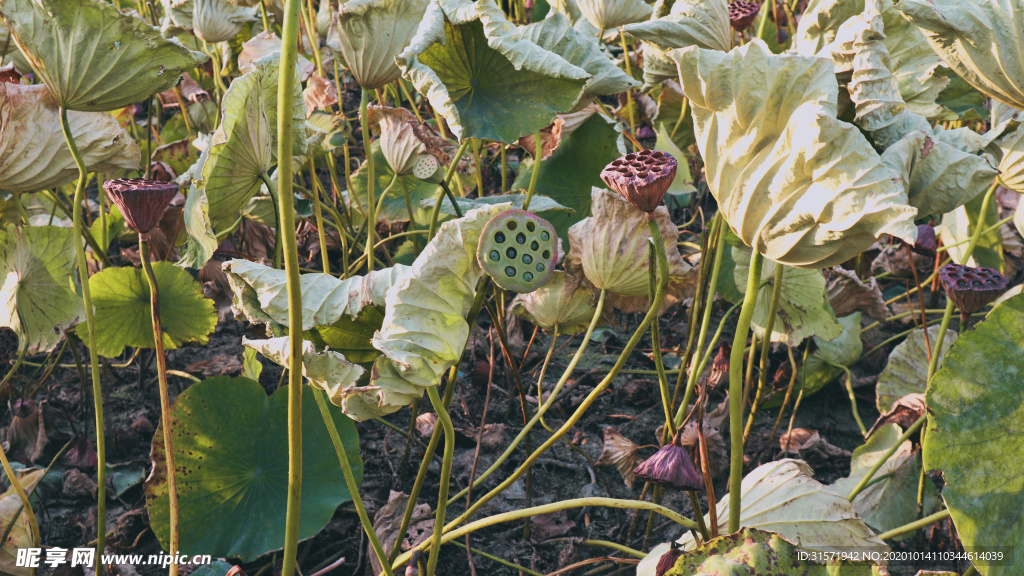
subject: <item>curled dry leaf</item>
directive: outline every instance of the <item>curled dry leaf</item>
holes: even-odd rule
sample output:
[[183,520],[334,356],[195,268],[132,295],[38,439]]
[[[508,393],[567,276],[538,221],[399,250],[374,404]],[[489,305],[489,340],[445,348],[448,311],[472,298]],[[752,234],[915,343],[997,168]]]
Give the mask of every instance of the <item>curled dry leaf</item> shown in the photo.
[[556,512],[535,517],[532,521],[533,534],[532,539],[537,542],[542,542],[550,538],[563,536],[576,526],[575,522],[568,519],[565,509]]
[[866,283],[854,272],[838,266],[834,266],[831,271],[827,284],[828,299],[836,316],[846,316],[857,311],[863,312],[876,319],[881,320],[889,317],[890,312],[875,278],[870,278]]
[[[373,527],[385,551],[389,552],[394,549],[405,510],[410,497],[402,492],[390,491],[388,502],[374,515]],[[420,543],[410,541],[414,531],[412,527],[423,522],[429,522],[432,528],[431,509],[430,504],[416,504],[411,515],[410,525],[405,542],[398,544],[401,549],[408,549],[407,543],[414,545]],[[382,573],[382,568],[376,558],[376,555],[371,549],[368,554],[375,573]],[[429,531],[424,538],[429,536]]]
[[780,437],[779,442],[780,448],[784,454],[800,455],[807,462],[822,462],[832,458],[847,458],[852,454],[848,451],[834,446],[821,437],[817,430],[811,430],[800,428],[795,428],[790,432],[783,433]]
[[906,429],[913,425],[925,412],[926,408],[925,401],[925,395],[922,393],[912,393],[905,396],[896,401],[892,408],[881,415],[872,427],[868,430],[867,437],[869,439],[877,429],[892,423],[899,425],[901,429]]
[[[929,360],[924,330],[918,329],[911,332],[909,336],[892,350],[885,367],[879,376],[876,389],[876,406],[880,413],[887,413],[895,409],[900,399],[926,391]],[[927,337],[932,349],[932,353],[939,355],[937,367],[941,367],[946,354],[958,337],[957,331],[947,329],[941,350],[935,350],[941,326],[933,325],[928,327]]]
[[[270,55],[281,51],[282,41],[275,33],[266,31],[261,32],[242,44],[242,50],[238,57],[238,68],[241,73],[246,74],[257,68],[257,62]],[[304,82],[311,77],[315,69],[315,65],[303,55],[299,53],[297,65],[297,69],[300,80]]]
[[306,87],[303,92],[303,99],[306,109],[306,117],[309,118],[318,108],[328,108],[338,103],[338,96],[335,84],[325,79],[314,73],[309,79]]
[[415,426],[417,431],[421,437],[428,438],[432,435],[437,423],[437,414],[430,412],[417,415]]
[[604,444],[599,458],[595,464],[615,466],[621,475],[626,486],[632,489],[637,478],[633,471],[639,461],[638,446],[618,432],[615,428],[609,426],[603,429]]
[[[558,148],[561,142],[563,129],[565,121],[562,115],[558,115],[552,124],[540,130],[542,149],[542,161],[550,158]],[[537,157],[534,134],[521,137],[516,144],[532,156]]]
[[[712,477],[719,477],[728,469],[729,465],[725,442],[719,429],[706,419],[703,428],[704,439],[707,446],[709,463]],[[702,469],[698,445],[697,422],[692,420],[686,424],[680,436],[680,443],[684,446],[693,449],[695,464],[698,470]]]
[[510,305],[512,313],[523,317],[532,323],[548,331],[557,329],[558,333],[569,335],[585,331],[592,319],[596,311],[593,292],[578,279],[562,271],[555,271],[548,282],[533,292],[517,295]]

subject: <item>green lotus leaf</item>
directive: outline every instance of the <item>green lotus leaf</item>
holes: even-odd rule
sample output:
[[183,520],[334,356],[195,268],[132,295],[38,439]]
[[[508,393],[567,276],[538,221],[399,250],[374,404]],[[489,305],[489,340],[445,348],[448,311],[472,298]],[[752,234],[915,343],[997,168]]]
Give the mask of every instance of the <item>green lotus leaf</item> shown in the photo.
[[511,312],[523,317],[532,323],[548,331],[557,329],[558,333],[570,335],[585,331],[592,319],[595,312],[593,292],[575,278],[561,271],[555,271],[548,283],[533,292],[517,295],[511,305]]
[[449,0],[428,7],[418,31],[410,44],[397,58],[405,76],[447,121],[452,131],[460,140],[471,137],[510,143],[522,136],[536,132],[553,121],[556,114],[574,109],[591,77],[587,71],[570,63],[558,55],[518,36],[515,26],[507,20],[493,0],[480,0],[475,3],[464,0]]
[[[678,70],[675,62],[665,54],[668,50],[693,46],[726,52],[732,47],[734,32],[729,24],[728,6],[725,0],[678,0],[672,4],[668,14],[625,26],[623,30],[643,42],[645,87],[652,87],[667,79],[678,80]],[[656,15],[662,11],[666,0],[659,0],[655,10]]]
[[704,160],[708,184],[730,226],[742,240],[772,260],[792,266],[814,268],[832,266],[849,259],[887,233],[912,242],[916,239],[915,208],[907,205],[907,195],[896,173],[884,165],[877,153],[856,127],[837,119],[838,87],[830,60],[820,58],[771,54],[763,42],[757,40],[726,53],[693,47],[668,52],[679,65],[682,89],[691,102],[698,146]]
[[4,278],[0,290],[0,326],[10,327],[18,334],[21,347],[31,354],[50,352],[62,340],[64,331],[85,315],[82,300],[75,292],[71,279],[75,266],[74,235],[71,229],[52,226],[18,227],[10,225],[0,230],[0,274]]
[[609,30],[632,23],[648,19],[653,12],[652,8],[641,0],[575,0],[578,8],[583,16],[596,28],[600,30]]
[[[126,346],[145,348],[154,348],[149,285],[141,270],[131,267],[106,269],[89,278],[95,315],[97,353],[106,357],[120,356]],[[205,344],[216,326],[218,317],[213,302],[204,296],[202,286],[191,277],[188,272],[167,262],[154,262],[153,268],[159,290],[164,349],[174,349],[187,342]]]
[[[978,225],[984,198],[980,195],[966,204],[945,215],[936,231],[943,244],[949,247],[947,252],[955,263],[972,266],[983,266],[1005,271],[1005,259],[1003,251],[1002,233],[1000,227],[990,230],[981,232],[974,250],[969,260],[965,260],[966,249]],[[991,201],[984,217],[984,226],[988,228],[999,221],[999,211],[998,202]]]
[[979,91],[994,99],[1018,108],[1024,108],[1024,56],[1021,51],[1024,33],[1019,23],[1020,15],[1024,9],[1021,0],[901,0],[894,5],[912,24],[918,26],[933,49],[950,68]]
[[543,20],[517,29],[517,36],[533,43],[560,56],[570,63],[583,69],[593,77],[588,82],[573,110],[578,111],[599,96],[620,94],[640,84],[622,71],[601,49],[594,36],[585,35],[573,28],[568,18],[562,14],[554,13]]
[[[366,306],[384,307],[387,292],[406,271],[409,267],[398,265],[392,268],[373,271],[366,276],[355,276],[341,280],[329,274],[317,273],[300,275],[300,287],[303,304],[302,330],[306,331],[318,326],[331,326],[346,317],[354,320]],[[223,267],[233,291],[235,307],[241,311],[250,322],[269,324],[273,327],[288,326],[287,276],[285,271],[245,260],[237,259],[225,263]]]
[[230,40],[239,34],[247,22],[254,22],[257,18],[258,6],[248,7],[237,6],[225,0],[188,0],[192,5],[191,25],[189,27],[199,39],[212,43]]
[[[888,549],[856,513],[851,503],[811,477],[814,473],[804,461],[782,458],[757,467],[744,477],[741,485],[742,503],[740,526],[773,532],[802,548],[819,551],[843,551],[858,547],[870,547],[880,551]],[[657,545],[637,566],[637,576],[654,576],[657,563],[663,553],[669,549],[669,543]],[[722,495],[716,505],[721,534],[728,534],[729,506],[729,495]],[[677,541],[684,550],[693,550],[696,546],[693,536],[688,532]],[[705,515],[706,522],[710,524],[710,517]]]
[[[1024,372],[1021,359],[1024,355],[1024,296],[1018,295],[995,307],[985,320],[961,336],[947,354],[943,366],[932,379],[925,397],[929,412],[928,429],[924,436],[924,463],[927,471],[941,470],[945,481],[942,496],[950,511],[959,536],[967,550],[977,547],[1017,547],[1024,539],[1024,522],[1019,512],[1024,506],[1024,473],[1019,460],[1006,456],[1020,451],[1019,439],[1024,432]],[[979,572],[988,576],[1011,576],[1024,572],[1024,556],[1015,552],[1008,562],[1001,563],[982,558],[973,561]]]
[[[923,328],[914,331],[890,353],[886,366],[878,378],[876,389],[876,405],[880,413],[888,412],[900,398],[913,393],[925,393],[927,386],[927,378],[929,362],[928,349],[925,342]],[[938,350],[940,366],[947,352],[957,338],[957,332],[947,329],[941,350]],[[939,326],[933,325],[928,328],[928,338],[934,354],[939,332]]]
[[[600,171],[609,163],[626,153],[623,137],[617,122],[595,112],[575,130],[567,136],[563,133],[561,144],[551,157],[542,161],[537,180],[537,194],[543,194],[573,211],[562,214],[552,214],[546,217],[556,229],[564,244],[568,242],[568,231],[571,226],[591,215],[591,196],[593,188],[606,186],[600,178]],[[513,189],[528,189],[535,164],[531,157],[521,161],[519,172],[512,186]]]
[[61,106],[70,110],[93,111],[111,111],[136,103],[176,85],[182,74],[205,61],[206,55],[188,50],[180,41],[165,39],[158,30],[139,18],[123,14],[111,4],[94,0],[3,0],[0,4],[0,16],[6,21],[12,35],[38,77],[47,87]]
[[17,71],[23,74],[31,73],[32,69],[30,64],[11,37],[4,21],[0,18],[0,66],[6,66],[13,63]]
[[[184,221],[188,239],[179,261],[182,266],[201,268],[210,257],[218,244],[214,231],[235,221],[238,212],[263,187],[262,175],[268,175],[276,162],[279,66],[279,53],[257,61],[253,70],[234,80],[222,99],[222,118],[220,124],[200,158],[201,176],[193,180],[184,210]],[[301,96],[301,86],[297,76],[294,84],[295,102],[292,111],[294,122],[294,156],[306,153],[305,111]]]
[[350,71],[361,87],[368,90],[380,89],[401,77],[401,72],[394,58],[408,46],[423,19],[430,0],[350,0],[341,3],[333,18],[327,36],[327,45],[334,52],[346,69]]
[[665,576],[713,575],[718,576],[746,576],[752,574],[759,576],[872,576],[888,574],[885,570],[879,572],[876,566],[868,562],[857,563],[839,559],[820,564],[802,559],[801,549],[776,533],[752,528],[743,528],[738,532],[714,538],[694,550],[683,552],[674,565],[665,572]]
[[[651,233],[647,224],[647,215],[638,210],[614,192],[594,187],[592,193],[592,215],[572,226],[569,231],[570,249],[563,263],[565,270],[577,278],[584,279],[597,289],[607,290],[611,307],[627,312],[644,312],[649,306],[649,244]],[[652,213],[661,231],[668,259],[670,281],[665,306],[670,306],[693,294],[695,271],[681,257],[676,242],[679,232],[664,206],[660,206]]]
[[977,154],[994,135],[980,136],[966,129],[947,132],[941,128],[933,129],[925,117],[911,110],[903,100],[897,80],[890,72],[892,65],[888,50],[883,41],[883,16],[879,8],[880,0],[868,0],[864,13],[848,20],[839,30],[832,54],[843,55],[851,60],[853,75],[848,88],[857,113],[855,123],[867,132],[878,147],[885,150],[882,155],[883,163],[902,174],[907,187],[908,203],[918,209],[918,215],[948,212],[974,198],[985,190],[997,172],[990,156]]
[[[806,56],[814,56],[834,42],[841,25],[864,11],[867,6],[874,4],[881,13],[884,25],[884,43],[892,59],[893,65],[891,69],[899,86],[899,91],[910,110],[927,118],[947,120],[954,119],[955,114],[936,102],[941,92],[950,84],[950,79],[942,73],[943,64],[918,28],[909,22],[894,8],[891,0],[812,0],[799,22],[794,41],[798,54]],[[849,59],[837,58],[837,73],[850,71],[852,63]]]
[[1021,125],[1007,134],[998,141],[1002,154],[999,167],[1001,181],[1006,187],[1019,193],[1024,193],[1024,125]]
[[681,150],[685,151],[695,143],[692,118],[688,102],[685,98],[678,83],[673,80],[666,80],[661,83],[661,89],[657,97],[658,109],[657,113],[652,120],[659,128],[659,133],[664,130],[675,145]]
[[[920,468],[911,441],[905,440],[875,474],[867,487],[860,492],[853,502],[855,510],[875,532],[882,533],[918,520],[917,495]],[[865,443],[854,450],[851,461],[851,471],[849,476],[838,480],[828,488],[841,496],[849,495],[869,471],[897,441],[903,433],[897,424],[888,424],[875,431]],[[941,503],[932,482],[925,482],[924,515],[929,515],[938,510]],[[899,541],[915,535],[911,533],[893,539]]]
[[[180,552],[235,558],[247,562],[281,547],[285,537],[285,516],[288,487],[288,387],[280,387],[269,397],[259,384],[246,378],[216,377],[193,385],[176,398],[171,410],[173,444],[179,502]],[[326,526],[339,505],[351,499],[345,483],[338,480],[343,472],[311,390],[302,387],[302,411],[309,416],[302,420],[302,513],[298,530],[300,539],[311,538]],[[163,435],[158,430],[151,445],[154,469],[144,486],[153,532],[166,550],[169,539],[169,513]],[[363,469],[356,428],[350,419],[335,410],[331,415],[348,454],[357,482],[361,482]]]
[[[11,576],[29,576],[33,570],[26,566],[22,566],[23,562],[19,561],[18,552],[23,549],[31,548],[34,544],[28,515],[24,513],[21,499],[13,486],[9,486],[7,490],[0,496],[0,523],[7,527],[10,532],[0,548],[0,571]],[[34,469],[23,474],[19,473],[19,478],[22,488],[31,494],[33,490],[42,479],[44,474],[43,470]]]
[[[828,340],[814,336],[813,338],[816,348],[809,356],[799,375],[804,397],[815,393],[846,372],[839,366],[849,367],[860,360],[863,350],[863,344],[860,338],[861,330],[861,312],[855,313],[838,319],[844,330],[838,337]],[[776,394],[765,404],[766,408],[780,406],[784,398],[784,394]]]
[[[777,312],[771,335],[771,341],[785,343],[791,347],[797,346],[807,337],[816,336],[825,342],[842,335],[843,327],[836,318],[828,299],[825,278],[819,269],[803,269],[785,266]],[[773,296],[776,267],[782,265],[766,259],[762,266],[761,283],[768,282],[760,288],[752,320],[752,326],[759,339],[764,339]],[[745,291],[749,274],[750,259],[752,252],[747,246],[731,247],[732,260],[736,263],[733,271],[734,281],[741,293]]]
[[[44,86],[0,83],[0,190],[32,192],[52,188],[72,182],[78,178],[78,169],[64,139],[58,105]],[[112,115],[104,113],[68,111],[68,122],[80,153],[88,169],[100,172],[109,172],[139,168],[141,153],[135,143]]]

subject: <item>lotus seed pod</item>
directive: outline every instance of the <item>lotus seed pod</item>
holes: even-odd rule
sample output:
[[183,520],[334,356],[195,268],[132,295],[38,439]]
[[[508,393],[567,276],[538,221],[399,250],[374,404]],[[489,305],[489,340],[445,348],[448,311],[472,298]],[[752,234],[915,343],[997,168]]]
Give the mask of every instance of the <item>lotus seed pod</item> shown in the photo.
[[119,207],[129,228],[141,234],[147,233],[154,227],[179,189],[177,183],[143,179],[117,179],[104,182],[104,187],[109,198]]
[[510,210],[498,214],[489,221],[482,231],[477,251],[478,262],[499,287],[519,293],[532,292],[547,283],[557,262],[557,246],[558,238],[553,226],[545,220],[525,210]]
[[730,3],[728,8],[730,24],[734,29],[741,32],[750,27],[759,12],[761,5],[757,3],[744,0],[740,0],[735,2]]
[[16,332],[9,327],[0,327],[0,364],[5,364],[16,357],[19,345],[19,338]]
[[657,452],[634,469],[634,474],[639,478],[647,482],[660,486],[690,491],[703,490],[704,486],[702,477],[697,471],[691,458],[685,449],[670,442],[664,446]]
[[947,296],[957,307],[961,313],[961,318],[964,322],[972,315],[994,300],[1007,290],[1010,281],[999,272],[991,268],[982,267],[976,268],[951,263],[944,266],[940,271],[940,276]]
[[440,163],[437,158],[430,154],[423,154],[419,156],[412,169],[412,175],[421,180],[436,184],[440,184],[443,180],[444,176],[444,172],[441,168]]
[[601,172],[601,178],[609,187],[638,209],[648,214],[648,220],[654,219],[652,213],[661,203],[675,177],[677,169],[677,161],[672,155],[665,152],[652,150],[644,150],[639,152],[628,154],[608,164]]

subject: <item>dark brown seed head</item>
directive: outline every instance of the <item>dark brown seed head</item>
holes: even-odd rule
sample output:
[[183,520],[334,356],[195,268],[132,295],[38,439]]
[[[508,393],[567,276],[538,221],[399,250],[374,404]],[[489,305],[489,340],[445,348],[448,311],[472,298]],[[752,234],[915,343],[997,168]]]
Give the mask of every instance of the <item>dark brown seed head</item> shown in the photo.
[[661,556],[656,567],[656,576],[665,576],[668,572],[668,571],[673,569],[681,554],[677,543],[673,541],[670,546],[670,549]]
[[178,191],[177,183],[143,179],[117,179],[104,182],[104,187],[108,196],[120,209],[129,228],[139,233],[148,233],[157,223],[170,202]]
[[750,27],[759,11],[761,5],[754,2],[744,0],[740,0],[735,2],[730,3],[728,7],[730,24],[734,29],[741,32]]
[[601,178],[609,187],[633,205],[650,216],[661,203],[675,177],[677,169],[677,161],[672,155],[665,152],[653,150],[644,150],[639,152],[626,155],[608,164],[601,172]]
[[14,359],[17,355],[19,344],[19,338],[16,332],[12,329],[8,327],[0,327],[0,364],[6,363]]
[[681,447],[671,443],[664,446],[652,456],[636,467],[633,472],[638,478],[656,485],[681,490],[703,490],[704,486],[703,479],[697,471],[689,454]]
[[995,269],[983,267],[973,268],[952,263],[944,266],[940,271],[940,277],[947,295],[957,307],[963,317],[969,317],[1000,296],[1008,288],[1009,280]]

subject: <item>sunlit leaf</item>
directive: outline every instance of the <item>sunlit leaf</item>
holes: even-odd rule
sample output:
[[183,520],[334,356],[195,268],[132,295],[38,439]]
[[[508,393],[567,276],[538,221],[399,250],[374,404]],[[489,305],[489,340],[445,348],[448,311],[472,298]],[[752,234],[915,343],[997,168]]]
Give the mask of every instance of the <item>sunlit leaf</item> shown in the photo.
[[[919,329],[911,332],[907,338],[893,349],[889,356],[886,366],[878,377],[876,392],[876,406],[881,413],[891,410],[897,401],[908,394],[925,392],[927,388],[927,378],[929,362],[928,349],[924,340],[924,330]],[[938,353],[940,366],[945,355],[957,338],[957,332],[947,329],[941,350],[936,350],[939,329],[938,325],[928,326],[928,337],[933,354]]]
[[660,9],[666,4],[672,4],[668,14],[645,21],[627,25],[622,29],[632,36],[643,41],[644,65],[643,73],[645,85],[651,87],[669,79],[678,79],[678,70],[675,62],[666,55],[668,50],[693,46],[726,52],[732,47],[734,33],[729,23],[728,7],[726,0],[679,0],[672,3],[663,0],[656,5]]
[[341,3],[331,22],[327,38],[327,45],[338,57],[346,69],[351,72],[361,87],[368,90],[380,89],[399,78],[402,73],[394,58],[408,46],[426,12],[430,0],[350,0]]

